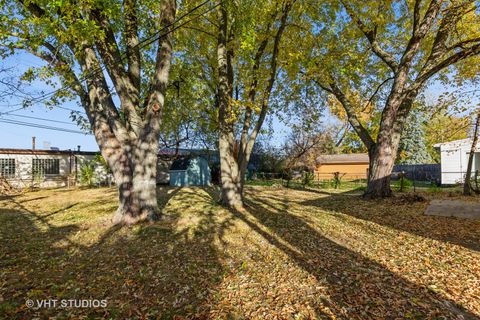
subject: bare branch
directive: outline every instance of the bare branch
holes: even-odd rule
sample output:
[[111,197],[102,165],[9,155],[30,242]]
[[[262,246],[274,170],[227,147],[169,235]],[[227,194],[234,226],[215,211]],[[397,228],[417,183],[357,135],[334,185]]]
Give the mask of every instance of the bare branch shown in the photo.
[[382,82],[382,83],[378,85],[376,89],[369,99],[362,108],[362,112],[364,112],[370,103],[372,103],[373,100],[383,86],[384,85],[389,81],[394,79],[394,77],[390,77],[386,79]]

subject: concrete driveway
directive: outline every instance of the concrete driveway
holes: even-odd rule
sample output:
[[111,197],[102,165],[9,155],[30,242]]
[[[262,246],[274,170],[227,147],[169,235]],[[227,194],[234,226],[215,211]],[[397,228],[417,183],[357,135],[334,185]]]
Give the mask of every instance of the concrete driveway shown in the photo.
[[480,219],[480,202],[469,202],[461,200],[432,200],[430,204],[425,211],[425,215],[452,217],[471,219]]

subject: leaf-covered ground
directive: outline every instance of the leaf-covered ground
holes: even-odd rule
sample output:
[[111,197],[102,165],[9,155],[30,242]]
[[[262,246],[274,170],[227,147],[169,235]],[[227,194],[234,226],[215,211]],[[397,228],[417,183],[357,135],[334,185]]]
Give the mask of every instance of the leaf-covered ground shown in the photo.
[[[115,191],[111,189],[73,190],[47,190],[0,198],[0,319],[69,318],[153,319],[158,318],[245,319],[477,319],[480,315],[480,221],[422,216],[428,202],[410,202],[401,197],[378,201],[365,201],[353,193],[331,194],[316,190],[305,191],[270,187],[248,187],[247,192],[247,207],[244,211],[232,212],[217,206],[215,189],[186,188],[180,189],[162,188],[160,200],[166,219],[153,225],[144,224],[128,228],[111,228],[109,221],[115,209]],[[60,308],[30,309],[24,304],[27,299],[107,299],[107,308],[64,309]],[[444,194],[428,197],[448,197]]]

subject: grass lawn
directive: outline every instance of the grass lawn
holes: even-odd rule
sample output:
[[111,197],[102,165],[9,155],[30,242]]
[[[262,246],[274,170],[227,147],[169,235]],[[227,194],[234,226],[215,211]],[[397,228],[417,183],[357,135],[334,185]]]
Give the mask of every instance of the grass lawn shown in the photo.
[[[0,199],[0,319],[71,318],[153,319],[158,318],[247,319],[477,319],[480,315],[480,221],[425,216],[421,215],[429,202],[410,203],[401,197],[377,201],[364,201],[356,193],[326,193],[320,190],[296,190],[279,187],[249,186],[247,190],[247,208],[240,212],[231,212],[216,204],[216,190],[196,188],[162,188],[160,199],[166,219],[156,224],[146,224],[114,229],[108,222],[116,208],[116,192],[112,189],[68,190],[44,190]],[[65,308],[29,309],[25,304],[26,299],[107,299],[107,308]],[[424,195],[430,198],[449,197],[444,193]]]

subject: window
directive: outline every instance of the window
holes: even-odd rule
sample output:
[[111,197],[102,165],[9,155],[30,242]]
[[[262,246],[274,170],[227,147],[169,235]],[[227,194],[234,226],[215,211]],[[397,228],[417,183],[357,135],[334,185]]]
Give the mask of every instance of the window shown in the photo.
[[15,159],[8,159],[2,158],[4,159],[0,159],[0,176],[5,177],[14,177],[15,175]]
[[33,175],[58,175],[59,173],[59,159],[33,159],[32,162]]

